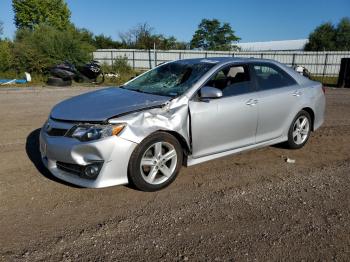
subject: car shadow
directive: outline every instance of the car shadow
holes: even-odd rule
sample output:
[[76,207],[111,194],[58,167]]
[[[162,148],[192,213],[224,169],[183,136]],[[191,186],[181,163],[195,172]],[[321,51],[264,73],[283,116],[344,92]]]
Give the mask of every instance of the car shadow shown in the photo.
[[291,149],[287,146],[289,145],[285,142],[282,143],[271,145],[271,147],[279,149],[287,149],[285,150]]
[[80,187],[72,184],[59,179],[52,175],[48,169],[46,168],[42,162],[39,147],[39,142],[40,128],[34,130],[27,136],[25,150],[26,148],[26,153],[28,157],[39,172],[42,175],[46,178],[58,183],[72,187],[77,188],[82,188]]

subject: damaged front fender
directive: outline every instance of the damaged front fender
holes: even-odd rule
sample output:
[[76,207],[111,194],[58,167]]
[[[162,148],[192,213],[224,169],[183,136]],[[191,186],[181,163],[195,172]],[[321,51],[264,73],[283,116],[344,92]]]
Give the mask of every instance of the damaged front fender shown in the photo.
[[120,137],[133,142],[139,143],[149,135],[157,131],[170,131],[175,132],[182,136],[187,144],[188,148],[190,148],[190,128],[188,103],[189,99],[185,96],[176,98],[168,102],[163,106],[159,108],[147,109],[110,119],[108,122],[112,124],[125,123],[126,126],[120,136]]

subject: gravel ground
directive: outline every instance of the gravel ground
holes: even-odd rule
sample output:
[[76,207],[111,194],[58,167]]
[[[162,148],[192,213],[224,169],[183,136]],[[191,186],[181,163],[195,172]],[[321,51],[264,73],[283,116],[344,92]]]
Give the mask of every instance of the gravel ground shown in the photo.
[[[23,260],[28,261],[131,261],[139,260],[156,261],[214,261],[268,261],[283,260],[350,261],[350,90],[327,89],[327,108],[326,121],[322,128],[313,134],[307,145],[302,150],[288,150],[278,147],[270,147],[223,158],[188,168],[183,168],[175,182],[164,190],[153,193],[145,193],[123,186],[101,189],[88,189],[73,187],[52,177],[41,165],[38,150],[38,133],[52,106],[61,100],[92,89],[50,89],[0,90],[0,117],[1,121],[0,154],[0,260],[7,261]],[[285,157],[296,159],[296,164],[285,163]]]

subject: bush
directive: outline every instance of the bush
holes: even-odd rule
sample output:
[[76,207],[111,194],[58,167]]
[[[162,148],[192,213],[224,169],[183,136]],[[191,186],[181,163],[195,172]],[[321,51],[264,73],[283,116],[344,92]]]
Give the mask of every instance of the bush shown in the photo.
[[13,59],[11,42],[10,42],[6,40],[2,41],[0,39],[0,72],[4,72],[10,70],[12,66],[13,62]]
[[117,57],[113,62],[111,65],[103,62],[102,67],[103,72],[108,73],[114,73],[120,75],[131,74],[136,73],[128,63],[128,61],[127,57]]
[[46,25],[38,25],[34,31],[27,29],[21,29],[17,31],[14,43],[14,63],[17,70],[41,73],[45,72],[50,67],[64,61],[68,61],[77,65],[80,64],[85,63],[91,59],[91,53],[94,49],[94,47],[84,40],[84,35],[75,28],[71,26],[69,29],[62,31]]
[[124,57],[118,57],[113,61],[112,70],[120,74],[127,73],[129,73],[133,71],[131,67],[128,63],[128,59],[125,55]]
[[117,77],[113,77],[107,76],[105,79],[106,83],[115,84],[122,84],[126,82],[136,75],[138,73],[134,70],[132,68],[128,63],[128,61],[127,57],[117,57],[113,62],[112,66],[107,64],[102,64],[102,69],[104,73],[113,73],[117,75]]

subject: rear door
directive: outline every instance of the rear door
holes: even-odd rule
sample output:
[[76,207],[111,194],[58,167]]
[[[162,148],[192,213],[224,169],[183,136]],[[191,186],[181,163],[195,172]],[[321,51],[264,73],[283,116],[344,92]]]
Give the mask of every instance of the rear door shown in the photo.
[[254,83],[250,77],[249,67],[246,65],[239,65],[235,66],[229,66],[219,70],[205,85],[221,89],[223,93],[223,97],[215,99],[205,100],[201,100],[198,95],[189,102],[191,121],[192,143],[193,152],[192,153],[194,158],[222,152],[236,148],[247,146],[255,143],[255,137],[257,125],[257,112],[255,88]]
[[298,104],[302,93],[299,89],[299,86],[295,80],[281,68],[271,63],[254,63],[252,66],[252,70],[257,83],[258,109],[259,113],[256,140],[257,143],[274,139],[280,137],[289,125],[291,115],[295,110],[295,108]]

